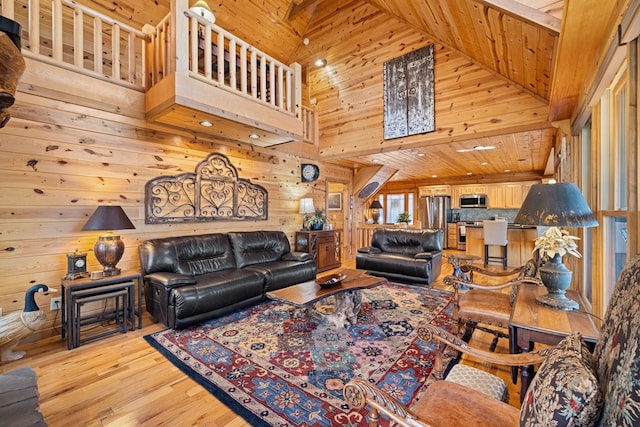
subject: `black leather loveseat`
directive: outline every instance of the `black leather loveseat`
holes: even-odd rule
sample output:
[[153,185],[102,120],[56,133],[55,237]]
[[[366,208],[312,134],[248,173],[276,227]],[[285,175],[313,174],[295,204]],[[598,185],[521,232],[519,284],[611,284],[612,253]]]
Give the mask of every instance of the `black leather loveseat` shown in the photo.
[[255,231],[251,232],[234,232],[163,238],[145,241],[139,249],[143,277],[146,307],[156,321],[177,329],[215,317],[229,313],[263,300],[266,292],[310,280],[314,280],[317,272],[316,262],[310,254],[301,252],[291,252],[289,242],[285,234],[279,231]]
[[368,274],[384,277],[390,280],[408,283],[430,284],[441,274],[442,266],[443,232],[439,230],[424,229],[420,230],[392,229],[378,229],[373,232],[370,246],[358,249],[356,257],[356,268],[367,270]]

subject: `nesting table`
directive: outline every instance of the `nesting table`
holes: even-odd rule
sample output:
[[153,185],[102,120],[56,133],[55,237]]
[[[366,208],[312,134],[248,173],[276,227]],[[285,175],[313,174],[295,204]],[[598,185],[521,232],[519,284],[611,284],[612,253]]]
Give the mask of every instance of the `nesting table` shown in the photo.
[[[104,277],[100,279],[81,278],[73,280],[69,279],[62,279],[62,339],[66,337],[68,349],[72,349],[89,340],[95,339],[118,332],[126,332],[130,324],[131,330],[135,329],[135,317],[138,317],[138,328],[142,329],[142,291],[143,281],[141,273],[135,269],[130,271],[123,271],[120,275]],[[108,319],[116,321],[116,328],[106,331],[85,339],[80,338],[80,326],[99,323],[106,319],[99,315],[84,316],[81,309],[86,303],[113,300],[115,308]]]

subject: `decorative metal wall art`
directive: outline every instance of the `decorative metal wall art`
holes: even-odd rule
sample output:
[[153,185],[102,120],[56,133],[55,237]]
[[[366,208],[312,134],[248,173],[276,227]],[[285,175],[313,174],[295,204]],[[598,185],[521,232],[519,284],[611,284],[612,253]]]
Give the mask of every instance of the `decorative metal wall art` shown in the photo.
[[434,92],[434,46],[431,44],[384,63],[383,71],[384,75],[384,139],[390,139],[435,131]]
[[194,173],[186,173],[174,176],[160,176],[147,182],[145,188],[145,222],[149,224],[176,222],[201,222],[217,220],[268,220],[268,193],[265,188],[238,177],[238,172],[225,155],[214,153],[198,164]]

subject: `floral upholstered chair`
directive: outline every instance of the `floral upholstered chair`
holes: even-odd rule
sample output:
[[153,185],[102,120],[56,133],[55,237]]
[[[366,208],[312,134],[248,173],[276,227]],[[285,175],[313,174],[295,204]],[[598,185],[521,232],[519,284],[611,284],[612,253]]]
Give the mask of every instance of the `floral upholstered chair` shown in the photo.
[[381,412],[401,426],[512,426],[636,426],[640,425],[640,255],[628,263],[620,275],[606,313],[602,328],[593,353],[587,350],[579,334],[573,334],[565,338],[555,347],[549,349],[546,359],[543,351],[512,355],[476,350],[454,336],[436,327],[426,327],[418,332],[422,339],[433,339],[491,362],[511,366],[528,363],[517,359],[524,356],[537,357],[543,361],[525,396],[520,410],[460,385],[441,381],[433,383],[422,398],[409,409],[383,390],[363,379],[354,379],[345,386],[344,395],[348,404],[354,408],[370,407],[369,422],[376,426]]

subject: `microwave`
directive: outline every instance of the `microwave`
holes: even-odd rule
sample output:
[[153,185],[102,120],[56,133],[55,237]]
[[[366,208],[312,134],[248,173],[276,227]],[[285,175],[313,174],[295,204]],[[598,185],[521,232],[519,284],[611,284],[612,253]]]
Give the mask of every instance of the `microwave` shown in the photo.
[[487,195],[481,194],[468,194],[464,195],[461,195],[459,201],[459,208],[487,208]]

